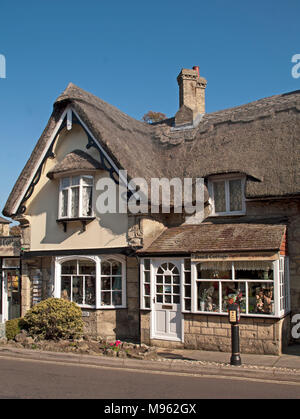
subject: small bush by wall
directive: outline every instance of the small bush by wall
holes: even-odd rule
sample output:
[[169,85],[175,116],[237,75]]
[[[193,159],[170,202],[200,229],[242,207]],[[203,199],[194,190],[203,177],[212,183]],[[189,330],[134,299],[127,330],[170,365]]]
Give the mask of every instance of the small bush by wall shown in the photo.
[[83,325],[81,309],[75,303],[56,298],[50,298],[37,304],[25,314],[24,321],[25,328],[32,337],[38,336],[42,339],[60,339],[77,338],[83,335]]
[[13,319],[6,321],[5,325],[5,329],[6,337],[8,340],[13,340],[17,334],[19,334],[24,327],[24,322],[23,318],[15,318],[17,319]]

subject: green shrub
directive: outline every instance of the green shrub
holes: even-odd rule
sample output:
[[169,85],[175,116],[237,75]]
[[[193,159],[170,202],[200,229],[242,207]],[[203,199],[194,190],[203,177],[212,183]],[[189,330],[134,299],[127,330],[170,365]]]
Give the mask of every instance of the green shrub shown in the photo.
[[17,318],[13,319],[6,321],[5,325],[6,337],[9,340],[13,340],[17,334],[19,334],[24,327],[24,319],[22,318]]
[[77,338],[83,335],[83,325],[81,309],[75,303],[56,298],[50,298],[37,304],[30,310],[26,314],[24,318],[25,327],[29,334],[34,337],[37,336],[43,339],[60,339]]

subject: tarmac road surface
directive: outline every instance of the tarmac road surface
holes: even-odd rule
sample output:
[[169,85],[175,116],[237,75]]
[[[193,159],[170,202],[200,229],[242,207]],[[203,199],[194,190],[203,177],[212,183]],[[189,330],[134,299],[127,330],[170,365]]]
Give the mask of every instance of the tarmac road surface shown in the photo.
[[84,365],[73,363],[64,363],[53,360],[49,361],[15,358],[0,356],[0,399],[80,399],[84,398],[113,399],[196,399],[219,398],[300,398],[300,382],[284,382],[278,383],[267,380],[259,380],[242,377],[219,377],[206,375],[202,376],[196,376],[192,374],[182,374],[175,372],[138,370],[127,368],[114,368],[102,366]]

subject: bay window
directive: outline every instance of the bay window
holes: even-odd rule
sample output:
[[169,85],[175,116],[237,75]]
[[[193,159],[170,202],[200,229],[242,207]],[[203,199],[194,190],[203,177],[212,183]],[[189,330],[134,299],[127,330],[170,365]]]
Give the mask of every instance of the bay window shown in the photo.
[[109,308],[126,307],[125,260],[114,257],[102,258],[96,256],[87,256],[85,257],[61,257],[56,258],[55,267],[55,297],[65,299],[74,302],[83,308]]
[[[249,316],[281,317],[289,311],[290,307],[288,267],[288,257],[280,256],[278,260],[271,261],[267,260],[239,261],[213,261],[197,262],[187,258],[181,259],[180,264],[181,268],[180,277],[180,291],[181,311],[186,313],[219,314],[227,315],[229,304],[235,302],[239,304],[242,315]],[[146,258],[141,260],[141,308],[151,310],[154,299],[158,297],[160,272],[154,270],[155,259]],[[165,259],[165,264],[169,263],[172,259]],[[168,278],[160,285],[164,286]]]
[[76,176],[65,177],[60,180],[59,205],[59,219],[68,219],[77,218],[92,217],[93,215],[92,205],[93,187],[93,177],[86,175],[78,175]]

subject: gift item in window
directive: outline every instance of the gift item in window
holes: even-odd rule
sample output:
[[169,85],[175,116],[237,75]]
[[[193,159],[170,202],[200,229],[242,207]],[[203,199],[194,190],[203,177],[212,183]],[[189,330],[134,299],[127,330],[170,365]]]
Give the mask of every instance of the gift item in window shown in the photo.
[[262,286],[260,287],[256,287],[255,290],[256,305],[255,310],[256,313],[267,314],[272,314],[273,312],[273,287],[270,287]]
[[200,311],[205,311],[206,302],[207,298],[207,291],[206,289],[202,290],[202,293],[199,288],[200,309]]
[[61,292],[61,298],[67,301],[71,300],[70,299],[68,295],[68,291],[65,289],[64,288]]
[[213,301],[214,287],[212,286],[208,288],[207,293],[207,311],[213,311]]

